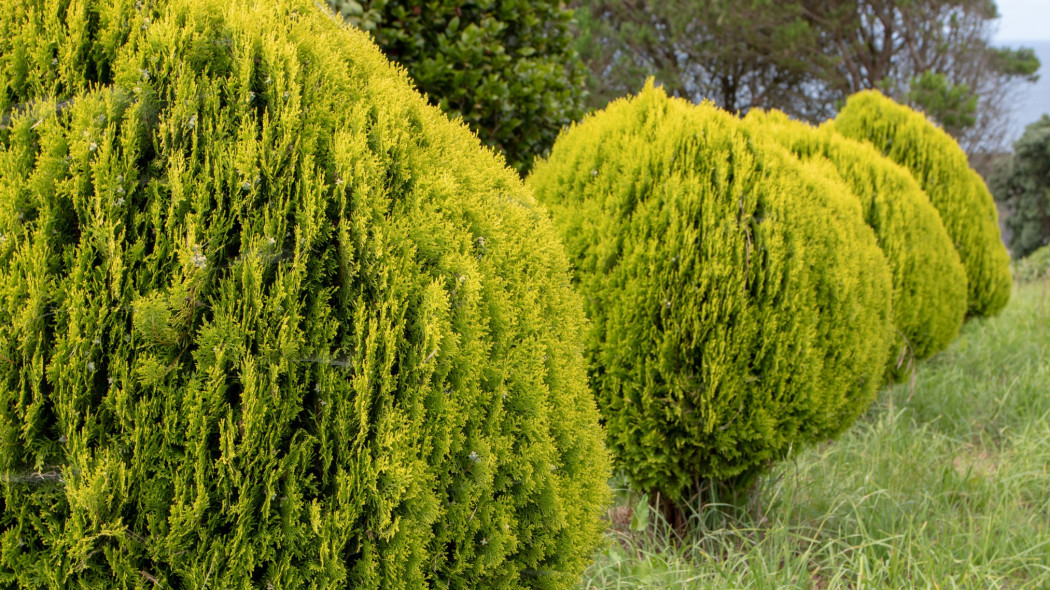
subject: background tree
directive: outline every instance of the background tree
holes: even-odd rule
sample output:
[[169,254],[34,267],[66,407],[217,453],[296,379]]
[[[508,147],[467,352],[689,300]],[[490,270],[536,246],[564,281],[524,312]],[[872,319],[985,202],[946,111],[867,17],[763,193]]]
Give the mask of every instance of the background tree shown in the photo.
[[652,75],[672,93],[697,101],[707,97],[726,109],[746,111],[756,107],[775,108],[812,123],[828,118],[847,96],[864,89],[878,89],[896,100],[923,110],[961,143],[970,156],[1000,149],[1006,129],[1006,108],[1019,82],[1034,81],[1039,62],[1031,49],[994,47],[991,40],[999,13],[993,0],[795,0],[775,3],[771,0],[655,1],[576,0],[581,31],[577,47],[590,69],[590,90],[596,107],[609,98],[639,88],[647,75]]
[[1007,109],[1019,82],[1033,82],[1040,63],[1030,48],[995,47],[991,42],[999,15],[994,0],[801,0],[807,20],[820,32],[821,45],[831,59],[832,67],[821,73],[821,82],[828,85],[833,95],[844,97],[866,89],[877,89],[898,101],[923,111],[958,140],[970,158],[1001,150],[1007,126]]
[[572,45],[571,12],[560,0],[362,0],[327,0],[330,5],[355,25],[370,32],[387,56],[403,65],[420,90],[448,113],[461,116],[486,144],[502,152],[510,164],[523,172],[530,168],[533,157],[546,152],[563,126],[579,118],[583,110],[585,71]]
[[824,64],[826,58],[817,48],[818,34],[804,18],[804,8],[797,3],[766,0],[712,0],[704,3],[693,0],[577,0],[575,6],[580,32],[576,47],[589,69],[589,105],[599,109],[611,99],[636,92],[650,75],[670,94],[697,102],[708,98],[729,111],[744,111],[758,107],[776,107],[790,114],[808,119],[827,118],[831,113],[822,102],[812,100],[814,92],[821,91],[808,82],[832,64]]
[[1027,126],[1021,138],[1015,142],[1013,155],[999,167],[989,181],[996,200],[1006,205],[1010,213],[1005,220],[1010,233],[1009,244],[1014,258],[1024,258],[1042,246],[1050,243],[1050,116],[1044,114],[1039,120]]

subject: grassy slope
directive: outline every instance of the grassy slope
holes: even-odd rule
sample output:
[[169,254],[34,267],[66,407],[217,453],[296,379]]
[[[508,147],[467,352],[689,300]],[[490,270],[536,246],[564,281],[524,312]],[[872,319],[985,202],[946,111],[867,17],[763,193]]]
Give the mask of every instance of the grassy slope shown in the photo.
[[633,499],[623,492],[611,514],[610,542],[584,577],[582,588],[975,588],[1050,588],[1050,280],[1017,287],[1009,307],[998,317],[970,322],[950,349],[920,367],[915,382],[885,390],[872,410],[839,440],[800,454],[795,461],[779,466],[760,490],[765,516],[727,517],[728,508],[711,505],[694,513],[689,532],[677,539],[661,521],[636,532],[631,529]]

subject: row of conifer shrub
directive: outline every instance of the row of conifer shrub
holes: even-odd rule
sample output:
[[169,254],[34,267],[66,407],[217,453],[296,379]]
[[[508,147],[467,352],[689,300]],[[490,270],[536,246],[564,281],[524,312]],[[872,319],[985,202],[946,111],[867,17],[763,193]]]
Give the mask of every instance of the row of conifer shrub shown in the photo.
[[873,94],[853,99],[836,122],[814,129],[773,112],[741,119],[712,107],[669,98],[652,84],[566,131],[525,184],[461,124],[448,122],[368,40],[307,0],[228,3],[217,0],[27,0],[0,17],[0,445],[0,587],[140,587],[569,588],[599,542],[611,463],[602,438],[637,487],[683,502],[706,483],[741,487],[789,450],[839,434],[864,410],[885,378],[906,375],[911,361],[946,347],[966,314],[992,313],[1006,304],[1010,281],[988,229],[984,195],[947,138],[923,119]]
[[638,96],[616,101],[561,134],[548,159],[537,164],[527,183],[549,209],[567,247],[591,323],[585,338],[591,377],[616,463],[639,489],[678,504],[711,490],[739,491],[769,464],[808,444],[834,437],[867,408],[883,380],[903,378],[919,360],[944,349],[959,331],[965,317],[997,313],[1008,301],[1011,285],[1008,256],[999,236],[995,206],[981,178],[969,168],[961,147],[925,117],[873,91],[852,96],[835,120],[815,128],[778,112],[753,111],[742,120],[709,104],[696,105],[670,97],[650,83]]

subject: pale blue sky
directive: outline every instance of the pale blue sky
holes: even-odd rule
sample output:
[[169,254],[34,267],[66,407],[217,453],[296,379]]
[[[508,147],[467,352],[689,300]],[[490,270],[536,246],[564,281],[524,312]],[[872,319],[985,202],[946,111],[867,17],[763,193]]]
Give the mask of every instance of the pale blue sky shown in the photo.
[[1050,0],[996,0],[1001,17],[999,31],[996,39],[1001,41],[1018,40],[1050,40]]

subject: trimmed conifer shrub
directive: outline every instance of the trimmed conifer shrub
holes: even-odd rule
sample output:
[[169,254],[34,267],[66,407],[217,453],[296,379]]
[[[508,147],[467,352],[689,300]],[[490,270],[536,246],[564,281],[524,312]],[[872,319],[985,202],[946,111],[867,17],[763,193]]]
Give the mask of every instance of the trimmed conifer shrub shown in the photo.
[[608,461],[584,366],[582,303],[571,287],[567,258],[549,221],[519,179],[463,125],[452,123],[422,98],[367,38],[305,0],[229,3],[212,0],[176,0],[161,3],[37,0],[1,15],[5,122],[0,138],[0,586],[7,588],[343,588],[572,588],[600,538],[600,514],[607,496]]
[[769,463],[806,444],[832,436],[844,429],[871,402],[884,368],[892,330],[890,270],[871,229],[864,224],[858,202],[829,187],[824,172],[804,165],[779,146],[758,136],[733,116],[707,104],[698,106],[670,97],[650,83],[636,98],[617,100],[564,133],[527,181],[550,211],[568,247],[591,324],[586,341],[593,381],[614,455],[635,486],[678,502],[690,498],[706,480],[730,487],[743,483]]
[[1004,308],[1009,299],[1012,286],[1008,254],[1002,242],[998,222],[998,214],[991,195],[981,177],[969,167],[966,155],[954,139],[919,113],[886,97],[877,91],[864,91],[851,96],[832,124],[833,130],[848,137],[872,143],[877,150],[910,171],[938,211],[965,268],[968,284],[968,314],[972,316],[994,315]]
[[888,259],[893,279],[893,311],[897,337],[893,340],[888,371],[891,376],[899,378],[907,374],[915,359],[923,359],[947,347],[959,332],[967,309],[966,274],[937,211],[909,172],[880,154],[869,144],[845,138],[826,126],[815,128],[805,123],[792,120],[783,112],[751,110],[745,120],[757,127],[755,131],[775,139],[803,160],[827,160],[833,167],[831,175],[845,181],[850,198],[858,198],[866,221],[874,231],[880,247]]

